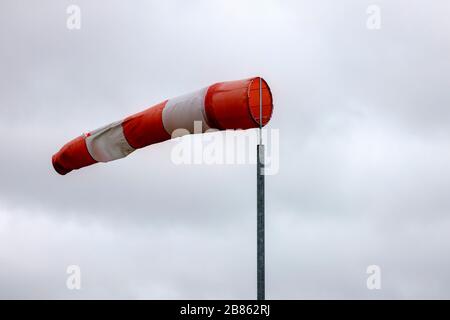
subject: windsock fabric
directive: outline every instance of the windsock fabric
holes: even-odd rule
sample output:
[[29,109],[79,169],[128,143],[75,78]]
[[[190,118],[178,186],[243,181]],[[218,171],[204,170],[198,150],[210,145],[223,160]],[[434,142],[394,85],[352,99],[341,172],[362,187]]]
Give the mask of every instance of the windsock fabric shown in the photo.
[[[256,128],[260,126],[260,77],[249,79],[217,83],[197,91],[164,101],[143,111],[80,136],[67,143],[52,158],[53,167],[59,174],[64,175],[73,170],[88,166],[98,162],[107,162],[125,157],[136,149],[167,140],[176,135],[176,129],[184,129],[184,133],[194,133],[194,122],[202,123],[201,133],[211,128],[222,130],[231,129],[243,129]],[[262,126],[266,125],[272,116],[273,102],[271,91],[266,81],[262,78]]]

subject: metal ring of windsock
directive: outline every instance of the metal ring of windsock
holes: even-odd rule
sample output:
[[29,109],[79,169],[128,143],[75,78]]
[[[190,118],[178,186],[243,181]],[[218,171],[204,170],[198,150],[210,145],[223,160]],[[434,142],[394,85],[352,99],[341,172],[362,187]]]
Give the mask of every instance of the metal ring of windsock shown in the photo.
[[262,85],[262,126],[266,125],[272,116],[273,102],[271,91],[266,81],[257,77],[247,79],[217,83],[197,91],[164,101],[141,112],[78,137],[67,143],[52,158],[53,167],[59,174],[64,175],[73,170],[88,166],[98,162],[107,162],[125,157],[132,152],[143,147],[170,139],[174,131],[178,129],[185,129],[190,133],[194,133],[194,122],[201,121],[202,125],[202,133],[211,128],[220,130],[233,129],[247,129],[260,127],[260,81]]

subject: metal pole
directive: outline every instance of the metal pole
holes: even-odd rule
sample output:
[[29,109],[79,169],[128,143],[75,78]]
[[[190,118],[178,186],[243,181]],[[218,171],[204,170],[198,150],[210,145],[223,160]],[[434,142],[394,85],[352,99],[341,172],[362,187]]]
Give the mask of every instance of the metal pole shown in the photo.
[[265,300],[265,238],[264,195],[265,180],[264,177],[264,146],[262,143],[262,78],[259,79],[260,109],[260,114],[259,143],[257,146],[257,300]]

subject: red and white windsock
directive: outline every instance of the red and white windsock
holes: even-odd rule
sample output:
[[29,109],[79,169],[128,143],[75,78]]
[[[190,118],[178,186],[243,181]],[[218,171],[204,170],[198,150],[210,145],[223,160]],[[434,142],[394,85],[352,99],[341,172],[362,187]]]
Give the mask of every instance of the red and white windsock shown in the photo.
[[[80,136],[67,143],[52,158],[53,166],[58,173],[63,175],[73,170],[88,166],[98,162],[107,162],[125,157],[135,150],[156,143],[170,139],[174,131],[178,129],[184,129],[190,133],[194,133],[194,123],[200,121],[202,125],[202,133],[211,128],[222,130],[231,129],[243,129],[256,128],[260,126],[260,77],[249,79],[217,83],[192,93],[167,100],[131,116]],[[262,126],[266,125],[270,120],[273,109],[273,103],[271,91],[266,81],[261,78],[262,88]]]

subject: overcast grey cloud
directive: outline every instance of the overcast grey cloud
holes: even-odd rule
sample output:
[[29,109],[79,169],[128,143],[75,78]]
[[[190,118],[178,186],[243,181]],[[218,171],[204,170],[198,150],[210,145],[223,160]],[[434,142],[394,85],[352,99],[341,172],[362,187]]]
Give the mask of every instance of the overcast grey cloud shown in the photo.
[[[253,165],[174,165],[170,154],[177,141],[170,141],[140,150],[122,160],[92,166],[60,177],[52,168],[50,158],[67,140],[164,100],[217,82],[261,75],[267,80],[274,94],[274,114],[268,128],[279,130],[280,172],[266,178],[266,217],[267,299],[349,298],[450,298],[450,194],[450,59],[450,5],[447,0],[343,1],[132,1],[4,1],[0,2],[0,271],[0,298],[254,299],[256,288],[256,245],[255,169]],[[81,266],[82,290],[66,289],[66,267],[73,264]],[[379,264],[382,274],[382,290],[366,289],[366,267]],[[66,8],[73,3],[81,8],[81,30],[68,30]],[[368,5],[378,5],[381,10],[381,30],[369,30],[366,26]]]

